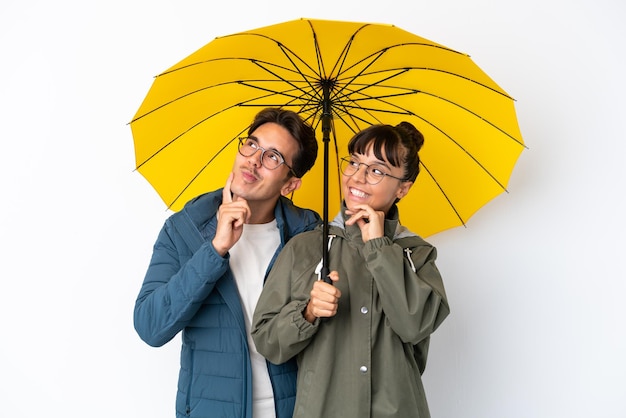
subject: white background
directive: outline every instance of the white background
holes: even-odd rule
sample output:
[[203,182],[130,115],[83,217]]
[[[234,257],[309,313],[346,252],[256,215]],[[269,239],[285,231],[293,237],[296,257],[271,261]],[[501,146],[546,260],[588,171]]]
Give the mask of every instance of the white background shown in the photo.
[[42,1],[1,0],[0,7],[0,239],[0,417],[173,417],[178,365],[179,338],[159,349],[147,347],[134,332],[131,313],[158,231],[169,212],[147,182],[134,169],[133,143],[128,124],[152,83],[152,77],[217,36],[303,17],[389,23],[466,53],[515,99],[521,130],[529,149],[522,154],[512,176],[508,191],[485,206],[464,228],[456,228],[429,238],[437,246],[452,313],[433,337],[425,381],[433,418],[626,417],[626,367],[624,241],[626,127],[625,5],[619,0],[434,1],[406,0],[225,1],[113,0],[98,2],[72,0]]

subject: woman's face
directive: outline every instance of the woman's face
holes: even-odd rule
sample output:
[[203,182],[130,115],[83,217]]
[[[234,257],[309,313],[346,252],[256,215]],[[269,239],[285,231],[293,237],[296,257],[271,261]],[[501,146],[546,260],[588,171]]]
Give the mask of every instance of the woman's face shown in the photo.
[[384,176],[380,182],[376,184],[370,184],[367,180],[371,181],[371,177],[366,178],[366,171],[375,168],[385,173],[401,179],[404,175],[404,168],[392,166],[386,159],[382,160],[378,159],[374,154],[371,145],[366,150],[365,154],[354,153],[349,157],[352,162],[360,164],[357,171],[353,175],[349,176],[342,174],[342,190],[346,205],[348,209],[353,209],[356,204],[366,204],[370,206],[375,210],[382,211],[386,214],[396,200],[405,196],[413,183],[409,181],[404,181],[388,176]]

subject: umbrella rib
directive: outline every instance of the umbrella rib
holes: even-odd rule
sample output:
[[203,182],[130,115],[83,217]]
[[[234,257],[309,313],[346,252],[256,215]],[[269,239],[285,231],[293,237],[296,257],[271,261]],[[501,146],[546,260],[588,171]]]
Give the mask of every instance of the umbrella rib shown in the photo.
[[[330,74],[337,74],[337,77],[335,77],[336,80],[341,73],[346,61],[355,38],[359,32],[370,24],[364,24],[356,29],[347,41],[334,65]],[[318,68],[320,61],[323,67],[323,61],[321,58],[321,50],[317,41],[317,37],[315,31],[312,26],[312,23],[309,21],[314,34],[315,42],[315,46],[318,58]],[[323,71],[319,73],[326,75],[326,74],[323,68],[322,68]]]
[[[321,75],[326,74],[324,66],[324,62],[322,58],[321,48],[320,48],[316,32],[311,21],[309,19],[308,23],[310,27],[312,33],[314,48],[316,54],[316,58],[318,70],[319,79],[321,80]],[[311,70],[316,71],[312,69],[312,67]]]
[[[430,48],[436,48],[448,52],[464,56],[470,59],[469,55],[465,54],[443,46],[415,42],[417,43],[402,43],[388,46],[372,53],[360,59],[345,69],[344,72],[349,70],[367,61],[371,61],[357,74],[362,75],[370,75],[384,70],[375,71],[371,73],[364,73],[364,71],[380,59],[388,52],[393,49],[412,45],[417,46],[422,46]],[[406,66],[401,69],[411,70],[413,69],[420,70],[435,71],[455,76],[477,84],[482,86],[506,97],[512,99],[509,95],[502,91],[486,85],[461,74],[437,68],[427,67],[418,67]],[[386,69],[384,71],[388,71],[391,69]],[[345,60],[346,56],[342,59]]]
[[424,168],[437,187],[448,203],[450,207],[454,212],[456,216],[463,226],[467,226],[464,220],[447,194],[428,168],[421,160],[420,162],[421,166]]
[[[244,85],[274,94],[290,97],[294,100],[301,100],[303,96],[290,95],[285,92],[280,92],[275,90],[265,89],[240,80],[236,80],[201,88],[185,94],[160,105],[141,115],[133,119],[130,124],[148,115],[185,98],[209,89],[230,84],[237,84]],[[236,106],[268,96],[260,96],[249,99],[245,102],[231,106],[205,118],[193,125],[175,137],[159,149],[136,167],[138,169],[177,140],[182,136],[207,120],[216,115]],[[263,64],[271,65],[271,63],[247,58],[227,58],[236,60],[243,59],[250,61],[258,67],[275,77],[280,77]],[[311,91],[316,92],[314,87],[309,80],[296,64],[287,56],[296,69],[296,71],[282,66],[275,66],[284,70],[297,72],[311,87]],[[296,90],[301,92],[307,96],[307,91],[286,80],[285,81]],[[175,70],[164,73],[163,74],[171,73]],[[191,64],[185,67],[193,65]],[[209,62],[210,60],[204,61]]]
[[[309,77],[305,75],[295,63],[291,59],[288,55],[286,55],[289,60],[294,66],[296,73],[300,75],[302,79],[311,88],[308,91],[303,88],[296,85],[291,81],[280,76],[263,65],[262,66],[260,61],[253,61],[255,65],[261,68],[271,75],[293,87],[294,90],[302,92],[306,96],[310,97],[309,102],[313,100],[316,96],[321,103],[321,98],[319,95],[319,91],[311,82]],[[258,86],[254,86],[247,84],[247,81],[242,81],[241,83],[249,86],[267,91],[270,91],[276,94],[282,94],[278,92],[270,89],[265,89]],[[301,99],[302,96],[291,96],[295,99]],[[286,68],[281,66],[280,68],[292,71],[294,70]],[[262,63],[266,65],[271,63]],[[272,81],[271,79],[266,81]]]
[[447,138],[451,141],[460,149],[472,160],[499,186],[503,189],[502,190],[508,193],[508,191],[504,185],[479,161],[458,142],[436,125],[429,121],[419,116],[420,115],[412,115],[422,120],[443,134]]
[[[378,98],[372,98],[399,110],[395,111],[389,110],[382,110],[374,108],[367,108],[358,106],[359,109],[367,113],[377,120],[379,120],[372,113],[384,113],[403,114],[409,116],[417,117],[440,132],[453,143],[481,168],[483,172],[487,174],[494,182],[506,192],[509,192],[504,185],[479,161],[458,142],[447,133],[435,124],[421,116],[407,109],[385,100]],[[461,108],[482,120],[519,144],[523,146],[519,141],[501,129],[475,113],[453,102],[446,100],[452,104]],[[348,112],[348,108],[344,103],[344,114],[350,115],[351,118],[355,118],[353,112]],[[414,91],[415,94],[430,94],[417,91]],[[361,118],[358,119],[367,123],[371,123],[371,122]],[[338,117],[348,125],[342,117],[337,114]],[[444,100],[445,99],[432,95],[430,95]]]
[[[440,96],[428,92],[417,90],[411,90],[407,89],[407,92],[390,94],[383,96],[368,96],[360,98],[351,99],[350,102],[355,104],[355,106],[351,106],[345,101],[338,100],[333,104],[341,103],[342,107],[344,113],[349,114],[351,109],[356,108],[363,111],[368,111],[395,114],[405,114],[411,116],[417,116],[414,112],[390,102],[386,99],[402,96],[417,94],[424,94],[446,102],[461,109],[466,112],[481,120],[521,146],[526,147],[521,141],[492,122],[469,109],[455,102]],[[399,110],[398,111],[384,110],[372,107],[365,107],[356,105],[357,102],[366,100],[376,100],[386,104]]]
[[[282,66],[278,66],[268,62],[253,59],[253,58],[233,58],[221,58],[217,60],[207,60],[201,63],[193,64],[196,65],[221,60],[243,60],[251,62],[271,75],[289,83],[294,88],[304,92],[306,91],[281,77],[280,77],[274,72],[270,70],[265,66],[260,64],[271,65],[284,70],[293,72],[300,75],[314,91],[315,87],[309,82],[310,77],[306,76],[294,63],[295,70]],[[210,86],[206,86],[184,94],[168,101],[134,118],[130,123],[137,121],[146,116],[160,109],[193,95],[209,89],[232,84],[242,84],[245,82],[251,82],[256,80],[233,80],[215,84]],[[270,79],[259,79],[255,81],[274,81]],[[158,77],[171,73],[176,70],[171,71],[157,76]],[[192,65],[191,63],[190,65],[184,67],[188,67]],[[297,98],[299,96],[293,96]]]
[[[466,76],[450,71],[428,67],[406,66],[407,67],[388,68],[384,70],[378,70],[366,73],[362,71],[357,76],[370,76],[381,73],[385,73],[394,71],[394,73],[388,77],[379,80],[376,84],[396,77],[406,72],[417,71],[437,72],[460,78],[464,80],[480,86],[514,101],[515,99],[510,96],[503,91],[494,88]],[[367,88],[366,84],[361,88]]]
[[[369,88],[373,85],[377,85],[381,87],[385,87],[382,83],[412,70],[417,70],[436,71],[465,79],[506,97],[513,100],[511,97],[504,93],[464,76],[452,72],[436,69],[424,67],[408,67],[392,69],[388,69],[384,71],[376,71],[369,73],[364,72],[390,49],[408,44],[399,44],[381,50],[371,54],[348,68],[352,68],[358,64],[370,59],[372,60],[360,71],[342,86],[343,87],[334,93],[335,98],[341,93],[343,97],[347,97],[353,94],[358,93],[364,94],[363,90]],[[418,90],[412,90],[412,92],[393,94],[385,96],[369,96],[369,99],[364,98],[350,100],[353,104],[358,100],[365,100],[373,99],[389,105],[404,110],[397,114],[407,114],[419,117],[413,112],[388,102],[385,98],[397,97],[403,95],[420,93],[428,95],[451,104],[480,119],[520,145],[524,146],[521,141],[483,117],[467,108],[455,102],[438,95]],[[347,88],[359,77],[366,75],[372,75],[391,71],[395,71],[394,73],[372,84],[364,85],[358,89],[351,91],[348,95],[341,92]],[[464,148],[456,141],[440,129],[430,122],[420,117],[424,121],[437,129],[454,143],[473,160],[506,192],[506,189],[493,175]],[[349,107],[339,99],[337,102],[342,102],[346,115]],[[442,49],[459,54],[459,52],[446,48]],[[366,109],[359,106],[362,111]]]
[[[263,34],[253,33],[241,33],[227,36],[254,36],[264,38],[275,43],[277,47],[281,50],[283,54],[293,66],[293,70],[282,66],[277,66],[269,62],[253,59],[255,58],[242,58],[249,60],[270,73],[270,74],[275,75],[275,74],[264,67],[258,64],[260,62],[290,71],[294,71],[300,75],[305,81],[309,83],[310,87],[315,91],[314,86],[310,83],[309,78],[304,73],[299,65],[297,65],[293,58],[295,58],[306,68],[321,79],[321,75],[323,74],[323,68],[319,69],[323,66],[317,45],[316,33],[313,31],[315,45],[315,49],[318,54],[318,67],[317,71],[312,67],[295,52],[282,42],[272,37]],[[279,78],[284,80],[283,76]]]
[[392,94],[384,96],[372,96],[368,95],[360,99],[351,99],[351,101],[366,100],[373,99],[377,100],[381,98],[393,97],[415,93],[422,93],[447,102],[462,109],[467,112],[472,114],[478,117],[522,145],[520,141],[484,118],[467,108],[455,102],[438,95],[433,94],[422,90],[410,89],[398,86],[388,86],[381,84],[412,70],[418,70],[439,71],[451,75],[459,77],[479,85],[514,101],[514,99],[502,92],[463,76],[454,73],[423,67],[413,67],[409,68],[400,68],[390,69],[383,71],[378,71],[370,73],[360,73],[355,76],[351,77],[351,81],[347,82],[343,85],[341,91],[350,85],[354,85],[353,80],[361,76],[377,74],[384,72],[395,71],[394,73],[385,78],[381,79],[374,83],[364,84],[355,90],[351,90],[349,94],[343,94],[344,97],[359,93],[366,95],[363,91],[374,86],[399,90],[407,90],[407,93]]
[[[382,110],[375,108],[367,108],[360,106],[352,106],[363,110],[367,109],[379,112],[398,114],[416,115],[415,113],[386,100],[391,98],[416,94],[423,94],[445,102],[462,110],[481,120],[521,146],[526,147],[520,140],[512,135],[489,120],[483,117],[479,114],[466,107],[444,97],[428,92],[420,90],[406,89],[407,91],[400,93],[392,93],[382,96],[368,96],[360,98],[351,99],[350,102],[354,103],[367,100],[376,100],[403,111],[396,112],[389,110]],[[346,111],[352,107],[350,105],[344,104]],[[402,88],[392,87],[395,89],[400,89]]]
[[[360,99],[350,99],[351,102],[366,100],[377,100],[395,107],[399,107],[382,99],[414,94],[419,93],[425,94],[448,103],[459,108],[468,113],[482,120],[520,145],[525,146],[522,142],[487,119],[474,112],[468,108],[444,97],[426,91],[393,86],[387,86],[380,84],[397,77],[413,69],[419,69],[432,70],[424,67],[414,67],[410,68],[399,68],[382,71],[378,71],[371,73],[367,73],[366,76],[383,72],[396,71],[387,77],[380,80],[375,83],[366,84],[355,90],[351,90],[349,94],[342,93],[342,97],[347,97],[359,92],[365,96],[367,96]],[[386,87],[398,90],[406,90],[406,93],[399,93],[382,96],[374,96],[366,95],[363,91],[375,85],[381,87]],[[502,95],[507,98],[514,100],[509,96],[503,93],[493,89],[483,84],[454,73],[446,72],[448,74],[460,77],[464,79],[475,83],[492,91]],[[345,83],[341,90],[343,90],[349,86],[354,84],[353,80],[365,74],[362,72],[355,76],[351,77],[351,81]],[[414,113],[404,109],[402,109],[410,114]],[[340,91],[337,91],[335,95],[338,96]],[[440,71],[438,70],[431,69],[435,71]]]
[[207,162],[191,179],[182,189],[178,195],[174,198],[168,206],[168,209],[172,207],[184,193],[208,166],[227,146],[231,144],[234,139],[231,139],[207,161]]
[[[219,111],[212,114],[206,117],[195,123],[177,135],[148,157],[144,161],[137,165],[136,170],[140,169],[144,165],[179,139],[192,130],[213,117],[241,105],[241,102],[224,108]],[[220,153],[218,152],[216,155]]]
[[[216,40],[232,37],[240,37],[251,36],[264,38],[273,42],[284,52],[287,51],[293,56],[298,58],[301,63],[315,73],[315,69],[311,67],[308,63],[300,58],[298,54],[297,54],[283,43],[276,39],[266,35],[257,33],[235,33],[237,34],[226,35],[221,37],[217,37]],[[220,58],[204,60],[191,63],[172,69],[165,71],[155,77],[159,77],[171,74],[197,65],[201,65],[209,62],[221,60],[240,59],[253,61],[257,61],[252,58],[238,57],[220,57]]]
[[205,170],[217,156],[221,153],[237,138],[246,130],[244,129],[238,133],[235,137],[226,142],[226,144],[214,154],[198,172],[194,175],[182,189],[178,195],[174,198],[168,206],[168,209],[172,207],[185,192],[191,185]]
[[[239,84],[269,93],[268,94],[256,96],[245,101],[234,104],[208,116],[197,122],[173,138],[138,165],[136,169],[140,168],[183,136],[206,121],[217,115],[239,106],[256,106],[263,107],[272,106],[267,103],[256,105],[250,104],[251,102],[275,95],[280,95],[292,98],[292,102],[301,99],[301,96],[291,94],[287,91],[279,91],[263,88],[246,82],[236,81],[224,83],[213,86],[209,86],[186,94],[161,105],[142,115],[134,119],[131,123],[145,116],[186,97],[199,92],[222,85],[235,84]],[[289,107],[289,102],[285,103],[278,103],[273,106]],[[297,90],[306,94],[306,92],[296,86],[292,86]],[[302,109],[305,105],[297,105]]]
[[[438,126],[430,121],[421,116],[414,113],[407,109],[398,106],[383,100],[384,103],[402,110],[404,112],[396,112],[388,111],[388,113],[406,114],[420,119],[438,131],[452,142],[472,160],[499,186],[506,192],[508,193],[508,191],[504,185],[479,161],[458,142],[442,129]],[[508,137],[514,139],[518,144],[519,142],[505,132],[493,126]],[[488,122],[483,118],[471,112],[470,112],[484,121]]]

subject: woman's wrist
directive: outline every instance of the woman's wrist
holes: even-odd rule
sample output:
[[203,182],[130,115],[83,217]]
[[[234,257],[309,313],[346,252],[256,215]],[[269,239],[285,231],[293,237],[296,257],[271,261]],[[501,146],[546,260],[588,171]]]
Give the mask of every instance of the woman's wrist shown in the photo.
[[310,303],[310,299],[309,301],[306,305],[304,310],[302,312],[304,317],[306,321],[312,324],[315,320],[317,317],[311,312]]

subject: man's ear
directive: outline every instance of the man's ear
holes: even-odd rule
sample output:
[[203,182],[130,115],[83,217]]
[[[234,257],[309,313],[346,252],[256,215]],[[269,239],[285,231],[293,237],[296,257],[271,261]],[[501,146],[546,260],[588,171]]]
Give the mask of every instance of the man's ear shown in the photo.
[[281,189],[281,193],[283,196],[287,196],[299,188],[300,188],[302,182],[301,178],[291,177],[283,186]]

